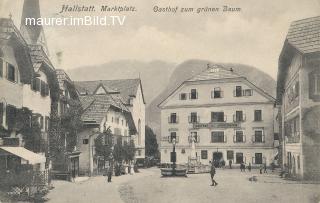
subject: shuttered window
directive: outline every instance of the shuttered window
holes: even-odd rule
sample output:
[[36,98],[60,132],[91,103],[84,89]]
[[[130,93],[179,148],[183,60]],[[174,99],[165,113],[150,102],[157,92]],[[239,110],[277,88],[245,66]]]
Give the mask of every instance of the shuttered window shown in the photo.
[[6,125],[10,128],[11,128],[15,125],[16,115],[16,108],[14,106],[8,105],[6,107]]
[[315,101],[320,101],[320,71],[317,70],[317,71],[310,72],[308,76],[309,78],[309,98]]
[[7,79],[10,81],[14,82],[16,81],[16,77],[15,68],[12,64],[7,63]]

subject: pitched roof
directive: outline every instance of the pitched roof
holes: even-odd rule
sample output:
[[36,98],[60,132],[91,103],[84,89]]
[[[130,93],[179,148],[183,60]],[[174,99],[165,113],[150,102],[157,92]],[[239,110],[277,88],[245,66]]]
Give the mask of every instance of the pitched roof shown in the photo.
[[111,93],[120,93],[120,95],[122,99],[125,103],[128,103],[130,96],[135,96],[137,92],[140,83],[140,79],[122,79],[118,80],[107,80],[87,81],[75,81],[74,83],[77,89],[80,93],[85,92],[90,95],[90,94],[94,94],[94,93],[99,86],[103,85],[108,92]]
[[208,63],[208,67],[206,70],[199,74],[187,80],[188,81],[192,81],[211,80],[217,79],[236,78],[240,78],[241,76],[235,73],[232,69],[228,69],[220,65],[215,64],[211,67],[210,68]]
[[300,20],[292,22],[292,24],[291,24],[287,35],[287,39],[290,44],[303,53],[310,53],[320,51],[320,16],[316,16],[318,17],[314,17]]
[[125,106],[119,97],[112,95],[107,95],[90,95],[80,96],[80,101],[84,110],[84,111],[81,117],[83,121],[91,122],[95,122],[98,124],[100,124],[108,111],[109,111],[110,107],[112,107],[117,108],[126,112],[130,112],[129,111]]

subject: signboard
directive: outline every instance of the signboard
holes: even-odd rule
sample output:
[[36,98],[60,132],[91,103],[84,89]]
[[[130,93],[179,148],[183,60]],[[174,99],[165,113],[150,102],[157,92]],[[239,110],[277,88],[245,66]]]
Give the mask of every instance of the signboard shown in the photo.
[[193,128],[197,129],[202,128],[211,128],[209,129],[216,128],[239,128],[241,127],[240,123],[233,123],[217,122],[213,122],[209,123],[195,123],[193,124]]

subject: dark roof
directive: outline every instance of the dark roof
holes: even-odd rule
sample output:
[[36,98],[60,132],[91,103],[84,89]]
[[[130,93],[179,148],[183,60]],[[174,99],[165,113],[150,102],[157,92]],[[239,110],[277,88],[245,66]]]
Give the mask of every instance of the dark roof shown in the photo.
[[21,20],[21,29],[20,27],[21,31],[23,26],[26,32],[27,32],[28,36],[25,36],[29,44],[36,44],[38,41],[40,35],[43,31],[43,27],[40,25],[26,25],[25,20],[27,18],[33,18],[37,19],[41,17],[40,13],[40,9],[39,0],[24,0],[22,15]]
[[105,116],[111,107],[127,112],[129,112],[129,111],[125,106],[119,97],[118,97],[114,95],[110,95],[106,94],[108,95],[90,95],[80,96],[80,101],[84,110],[84,111],[81,117],[84,122],[95,122],[98,124],[100,124]]
[[314,17],[300,20],[292,22],[288,32],[287,37],[288,42],[301,52],[304,53],[308,53],[320,51],[320,16],[316,16],[318,17]]
[[94,93],[99,86],[103,85],[103,86],[107,91],[111,91],[108,93],[114,93],[119,92],[122,99],[125,103],[128,103],[129,101],[130,96],[136,96],[137,91],[140,83],[140,79],[121,79],[119,80],[107,80],[87,81],[75,81],[74,83],[77,89],[80,94],[85,92],[90,95]]
[[277,88],[277,101],[280,105],[282,102],[282,96],[284,92],[285,81],[287,76],[288,67],[290,66],[292,58],[296,53],[306,54],[310,54],[316,52],[320,52],[320,16],[295,21],[291,24],[285,41],[281,52],[279,58],[278,65]]

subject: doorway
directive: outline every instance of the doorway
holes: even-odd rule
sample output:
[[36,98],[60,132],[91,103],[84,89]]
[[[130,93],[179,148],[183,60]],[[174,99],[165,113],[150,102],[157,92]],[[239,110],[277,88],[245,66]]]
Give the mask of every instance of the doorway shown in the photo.
[[213,152],[212,161],[215,166],[215,167],[219,167],[222,160],[223,160],[223,156],[222,152]]

